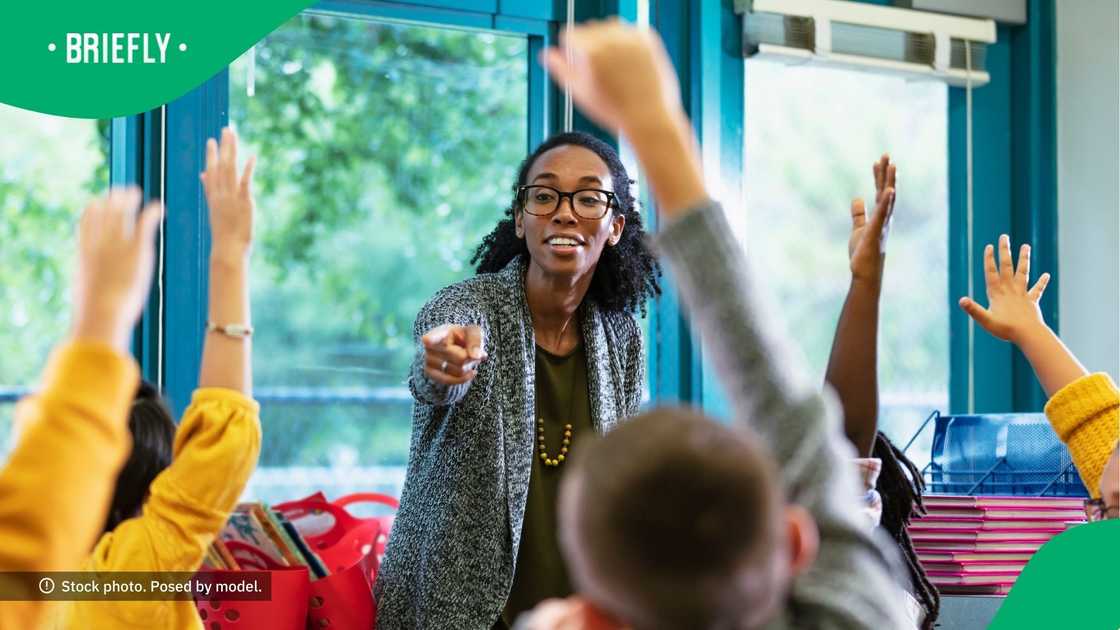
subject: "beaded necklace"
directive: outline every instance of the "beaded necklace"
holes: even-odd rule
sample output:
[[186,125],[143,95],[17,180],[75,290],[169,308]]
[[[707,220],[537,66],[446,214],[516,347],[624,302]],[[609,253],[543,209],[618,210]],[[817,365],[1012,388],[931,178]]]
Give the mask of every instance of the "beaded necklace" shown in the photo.
[[[546,445],[545,430],[545,422],[543,417],[539,417],[537,423],[538,446],[539,456],[544,465],[550,467],[558,467],[565,462],[570,449],[573,431],[573,426],[570,422],[565,424],[561,446],[558,454],[554,457],[550,456]],[[574,411],[576,380],[573,374],[571,380],[571,392],[569,398],[569,412],[567,416],[570,420]]]

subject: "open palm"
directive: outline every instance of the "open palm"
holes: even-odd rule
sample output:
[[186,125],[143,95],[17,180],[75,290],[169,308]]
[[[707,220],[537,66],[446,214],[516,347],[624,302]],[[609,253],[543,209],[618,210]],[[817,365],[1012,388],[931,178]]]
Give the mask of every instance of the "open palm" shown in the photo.
[[851,203],[852,229],[849,241],[849,254],[851,270],[854,278],[876,281],[881,278],[886,241],[894,208],[896,173],[896,166],[890,163],[889,155],[885,154],[873,166],[876,190],[874,215],[868,220],[863,199],[858,197]]

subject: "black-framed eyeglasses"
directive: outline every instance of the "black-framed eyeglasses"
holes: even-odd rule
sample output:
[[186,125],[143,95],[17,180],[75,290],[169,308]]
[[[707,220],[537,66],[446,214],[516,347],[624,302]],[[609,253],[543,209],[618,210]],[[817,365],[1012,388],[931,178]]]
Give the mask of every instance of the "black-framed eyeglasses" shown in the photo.
[[517,189],[519,203],[524,211],[535,216],[548,216],[557,211],[563,199],[567,197],[574,213],[582,219],[597,220],[603,218],[615,203],[615,196],[612,192],[593,188],[581,189],[570,192],[564,192],[550,186],[538,185],[524,185]]
[[1087,520],[1090,522],[1100,521],[1118,517],[1107,515],[1111,511],[1116,511],[1119,506],[1108,506],[1102,498],[1096,499],[1086,499],[1084,502],[1084,508]]

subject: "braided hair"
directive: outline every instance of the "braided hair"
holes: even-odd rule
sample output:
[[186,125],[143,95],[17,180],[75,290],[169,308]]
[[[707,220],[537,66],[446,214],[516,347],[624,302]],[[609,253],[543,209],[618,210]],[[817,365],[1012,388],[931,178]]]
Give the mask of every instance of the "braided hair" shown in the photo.
[[588,149],[604,161],[610,170],[615,201],[611,212],[625,216],[625,226],[617,244],[603,249],[587,293],[605,311],[646,313],[645,301],[661,294],[658,278],[661,274],[660,267],[645,242],[642,218],[637,203],[631,192],[631,180],[616,150],[605,142],[587,133],[575,131],[555,134],[540,145],[521,163],[512,199],[505,216],[484,239],[471,258],[471,265],[477,265],[477,273],[493,273],[501,270],[513,259],[520,256],[529,257],[527,242],[516,235],[515,216],[522,208],[516,191],[519,186],[526,184],[529,172],[540,155],[558,146],[576,146]]
[[874,443],[872,456],[882,460],[882,468],[876,486],[882,498],[882,512],[881,525],[903,552],[914,593],[925,612],[921,630],[931,630],[939,614],[940,598],[937,588],[930,581],[919,560],[907,528],[912,516],[926,514],[922,499],[922,491],[925,486],[921,472],[911,460],[882,433],[878,432]]

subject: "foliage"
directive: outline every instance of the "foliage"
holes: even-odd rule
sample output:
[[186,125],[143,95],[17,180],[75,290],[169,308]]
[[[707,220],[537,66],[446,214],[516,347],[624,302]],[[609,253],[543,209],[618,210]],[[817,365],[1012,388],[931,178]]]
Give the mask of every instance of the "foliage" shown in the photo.
[[[77,120],[45,115],[0,105],[0,129],[4,129],[4,142],[0,143],[0,304],[5,305],[0,315],[0,385],[6,388],[30,387],[43,365],[51,347],[63,337],[69,322],[70,295],[69,280],[73,264],[75,220],[90,194],[106,189],[108,181],[108,121]],[[0,402],[0,453],[7,451],[13,405]]]
[[257,178],[259,226],[252,281],[255,324],[255,384],[261,392],[270,387],[391,388],[400,402],[372,405],[341,404],[315,405],[268,403],[262,411],[265,431],[262,465],[405,464],[411,411],[404,382],[414,351],[412,323],[422,304],[439,288],[468,276],[468,256],[507,205],[517,165],[527,150],[527,43],[523,38],[320,16],[299,16],[273,33],[231,66],[231,119],[259,161]]

